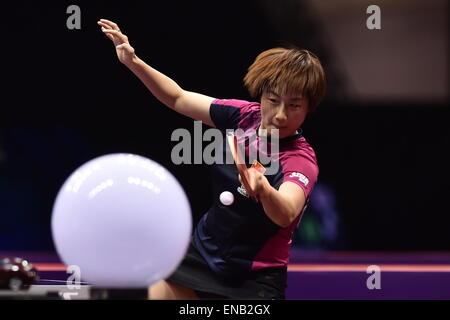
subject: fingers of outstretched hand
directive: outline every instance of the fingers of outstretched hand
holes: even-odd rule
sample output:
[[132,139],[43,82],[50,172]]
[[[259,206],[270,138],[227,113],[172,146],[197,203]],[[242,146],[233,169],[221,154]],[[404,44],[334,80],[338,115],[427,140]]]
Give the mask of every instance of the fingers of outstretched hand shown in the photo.
[[108,34],[118,38],[119,39],[123,42],[128,42],[128,37],[123,34],[119,31],[115,30],[102,28],[102,32],[108,35]]
[[123,43],[118,45],[117,44],[116,49],[120,49],[120,50],[124,49],[129,53],[134,53],[134,51],[132,47],[127,43]]
[[105,19],[100,19],[100,21],[98,22],[105,24],[111,28],[112,29],[116,30],[120,30],[120,29],[117,24],[109,20]]
[[113,35],[111,34],[106,34],[108,33],[104,34],[111,40],[114,41],[115,40]]
[[114,30],[111,26],[107,24],[100,21],[98,21],[97,24],[103,28],[108,29]]

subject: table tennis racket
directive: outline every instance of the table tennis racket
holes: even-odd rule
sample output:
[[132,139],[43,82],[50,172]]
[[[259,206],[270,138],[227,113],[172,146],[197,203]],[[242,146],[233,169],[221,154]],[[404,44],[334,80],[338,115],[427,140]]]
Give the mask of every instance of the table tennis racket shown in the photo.
[[[236,165],[238,172],[241,178],[241,182],[247,193],[253,200],[257,201],[256,197],[252,194],[249,182],[249,178],[248,169],[245,162],[245,157],[243,154],[244,150],[238,149],[238,145],[237,138],[233,133],[229,132],[227,135],[227,141],[231,151],[235,165]],[[264,174],[266,169],[255,159],[251,167]]]

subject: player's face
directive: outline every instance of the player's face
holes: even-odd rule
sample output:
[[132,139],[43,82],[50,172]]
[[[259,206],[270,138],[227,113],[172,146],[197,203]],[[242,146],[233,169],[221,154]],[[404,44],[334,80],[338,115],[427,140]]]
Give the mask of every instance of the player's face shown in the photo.
[[260,129],[267,129],[269,134],[271,129],[279,129],[279,137],[282,138],[294,135],[305,119],[308,112],[308,100],[300,95],[287,94],[283,95],[270,90],[263,92],[261,99],[261,112],[262,116]]

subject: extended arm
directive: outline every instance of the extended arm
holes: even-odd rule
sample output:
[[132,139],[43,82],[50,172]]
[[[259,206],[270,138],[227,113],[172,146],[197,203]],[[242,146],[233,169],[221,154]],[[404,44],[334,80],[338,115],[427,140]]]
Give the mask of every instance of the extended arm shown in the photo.
[[105,19],[101,19],[98,23],[102,28],[103,33],[114,43],[119,60],[133,72],[145,85],[154,96],[161,102],[170,108],[193,119],[201,121],[210,126],[214,126],[209,114],[210,105],[214,98],[201,94],[184,90],[174,81],[165,75],[150,66],[136,56],[134,48],[130,44],[127,36],[123,34],[115,23]]

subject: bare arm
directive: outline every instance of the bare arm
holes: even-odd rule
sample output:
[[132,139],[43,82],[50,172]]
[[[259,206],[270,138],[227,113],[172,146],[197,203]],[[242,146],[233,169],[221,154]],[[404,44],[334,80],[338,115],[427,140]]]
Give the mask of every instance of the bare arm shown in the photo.
[[301,187],[292,182],[286,182],[282,184],[278,190],[272,187],[265,176],[254,169],[250,167],[249,172],[249,180],[251,188],[251,193],[257,196],[257,197],[262,204],[266,215],[276,224],[284,228],[289,226],[297,217],[301,212],[305,204],[306,200],[304,192]]
[[145,85],[154,96],[165,105],[181,114],[185,115],[193,119],[201,121],[210,126],[215,127],[210,117],[209,111],[210,105],[214,98],[204,95],[184,90],[174,81],[165,75],[150,66],[136,56],[134,49],[130,44],[127,36],[123,34],[115,23],[102,18],[98,23],[102,28],[103,33],[114,43],[119,60],[133,72]]
[[282,227],[288,227],[297,217],[301,212],[305,203],[305,196],[302,189],[294,183],[290,182],[284,182],[277,191],[272,186],[270,191],[264,196],[260,197],[260,200],[263,205],[265,212],[271,220]]

